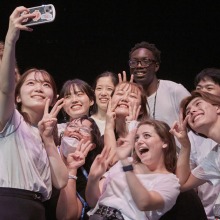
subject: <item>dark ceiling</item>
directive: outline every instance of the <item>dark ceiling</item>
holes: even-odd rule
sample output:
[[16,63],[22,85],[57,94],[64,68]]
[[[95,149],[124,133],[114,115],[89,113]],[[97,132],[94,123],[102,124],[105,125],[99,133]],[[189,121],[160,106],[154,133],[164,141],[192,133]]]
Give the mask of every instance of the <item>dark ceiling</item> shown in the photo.
[[59,89],[67,79],[79,78],[91,83],[96,75],[106,70],[110,70],[118,73],[125,69],[128,73],[128,52],[135,43],[142,41],[148,41],[156,44],[158,48],[162,51],[162,62],[160,70],[158,74],[159,78],[167,79],[182,83],[186,87],[190,90],[193,88],[193,80],[195,75],[204,68],[209,67],[220,67],[220,4],[218,0],[200,1],[191,0],[189,1],[167,1],[111,0],[94,1],[72,0],[50,0],[52,1],[22,0],[1,0],[0,15],[0,40],[4,40],[7,29],[8,17],[16,6],[21,5],[28,7],[39,6],[37,5],[52,3],[56,9],[56,18],[53,23],[35,26],[33,33],[22,32],[17,45],[17,57],[18,63],[22,72],[28,68],[35,67],[47,69],[54,77]]

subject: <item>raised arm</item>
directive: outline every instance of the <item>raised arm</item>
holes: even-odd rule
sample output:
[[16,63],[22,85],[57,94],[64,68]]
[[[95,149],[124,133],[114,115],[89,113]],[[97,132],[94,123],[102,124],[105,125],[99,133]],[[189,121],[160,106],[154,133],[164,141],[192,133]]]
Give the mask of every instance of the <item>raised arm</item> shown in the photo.
[[22,26],[22,21],[26,18],[30,18],[34,16],[35,15],[28,14],[20,16],[22,12],[28,12],[28,9],[22,6],[16,8],[11,15],[9,21],[9,25],[7,34],[5,40],[5,44],[3,56],[2,61],[0,68],[0,130],[2,130],[9,119],[10,118],[15,107],[14,101],[15,79],[15,51],[16,43],[19,37],[20,31],[21,30],[29,31],[33,30],[29,28],[23,25]]
[[80,219],[81,214],[82,212],[83,206],[80,200],[77,195],[76,186],[77,172],[78,168],[79,168],[85,164],[85,160],[88,153],[92,146],[92,142],[88,141],[84,144],[84,140],[81,140],[78,145],[75,152],[73,153],[68,154],[68,155],[66,159],[63,155],[63,159],[67,167],[69,173],[69,177],[68,181],[67,186],[60,191],[59,201],[58,199],[56,214],[58,220],[67,219]]
[[154,191],[148,191],[140,181],[134,173],[131,160],[128,157],[130,156],[130,152],[133,150],[136,131],[136,129],[132,129],[134,130],[130,131],[126,138],[121,138],[119,144],[118,142],[117,153],[118,157],[122,163],[123,169],[127,170],[126,172],[125,170],[126,180],[128,185],[133,199],[135,203],[139,210],[144,211],[148,211],[163,208],[164,204],[164,201],[160,194]]
[[46,102],[45,108],[44,115],[41,121],[39,122],[38,127],[42,137],[47,154],[49,161],[53,186],[58,189],[62,188],[67,184],[67,180],[68,176],[67,169],[58,152],[57,148],[55,144],[53,135],[54,127],[55,126],[56,126],[57,119],[56,117],[58,113],[63,106],[63,99],[60,100],[55,104],[50,113],[48,113],[49,105],[50,100],[48,99]]
[[105,146],[101,154],[96,157],[90,169],[90,174],[89,172],[88,180],[86,188],[86,194],[85,192],[86,197],[86,201],[87,201],[90,207],[95,207],[96,203],[97,203],[102,191],[104,180],[105,182],[105,178],[103,178],[103,176],[107,169],[111,160],[112,160],[112,155],[110,155],[110,148]]
[[178,157],[176,170],[176,174],[179,179],[181,187],[181,191],[186,191],[190,189],[192,189],[206,182],[195,177],[191,174],[190,163],[190,155],[191,147],[190,140],[189,140],[186,127],[188,118],[187,116],[183,121],[181,117],[179,122],[175,122],[170,130],[171,133],[177,138],[181,145],[181,148]]

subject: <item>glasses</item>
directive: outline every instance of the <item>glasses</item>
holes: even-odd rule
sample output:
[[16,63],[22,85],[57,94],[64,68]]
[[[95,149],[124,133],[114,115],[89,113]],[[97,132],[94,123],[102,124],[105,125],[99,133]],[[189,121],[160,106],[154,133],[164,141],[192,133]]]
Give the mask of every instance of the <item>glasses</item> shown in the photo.
[[156,63],[156,61],[151,59],[144,59],[142,60],[129,60],[129,64],[130,68],[134,68],[138,66],[139,62],[141,65],[141,66],[145,67],[149,67],[152,63]]
[[91,135],[92,128],[89,128],[85,126],[79,126],[75,124],[71,124],[71,122],[67,127],[66,129],[69,131],[74,131],[79,130],[79,131],[82,135],[87,136]]

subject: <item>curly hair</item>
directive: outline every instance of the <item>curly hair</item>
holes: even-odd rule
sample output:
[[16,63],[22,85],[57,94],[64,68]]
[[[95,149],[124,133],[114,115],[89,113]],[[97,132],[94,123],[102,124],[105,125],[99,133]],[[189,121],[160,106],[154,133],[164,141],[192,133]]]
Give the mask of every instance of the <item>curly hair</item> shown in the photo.
[[129,53],[129,60],[131,57],[132,53],[136,50],[140,48],[144,48],[150,50],[152,53],[156,61],[156,62],[160,64],[161,62],[161,51],[155,46],[156,45],[151,43],[144,41],[141,42],[134,45],[136,46],[133,47]]

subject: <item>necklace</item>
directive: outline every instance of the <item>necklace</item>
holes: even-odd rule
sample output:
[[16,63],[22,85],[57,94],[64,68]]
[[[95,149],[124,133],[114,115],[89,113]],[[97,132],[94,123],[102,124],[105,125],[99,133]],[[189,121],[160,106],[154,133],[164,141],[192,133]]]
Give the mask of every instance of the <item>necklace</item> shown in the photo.
[[154,99],[153,112],[153,119],[155,119],[155,115],[156,105],[157,93],[160,81],[159,79],[157,83],[156,93]]

